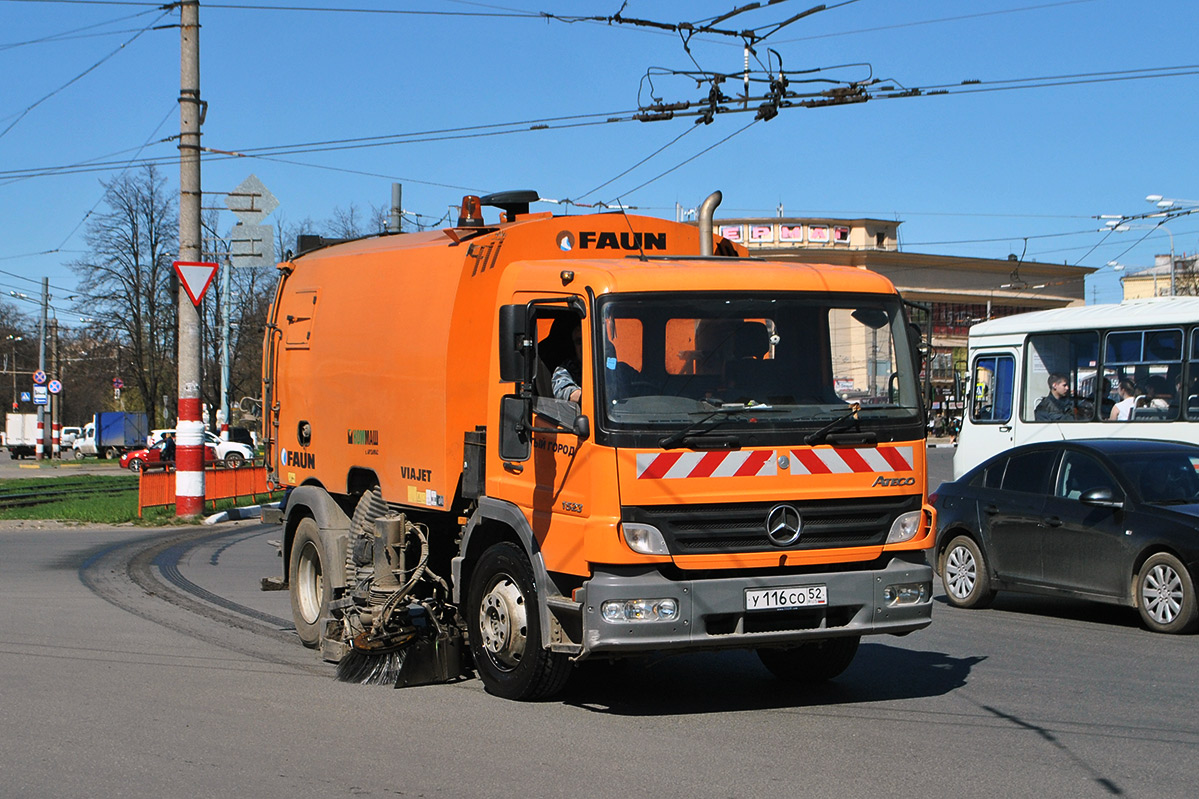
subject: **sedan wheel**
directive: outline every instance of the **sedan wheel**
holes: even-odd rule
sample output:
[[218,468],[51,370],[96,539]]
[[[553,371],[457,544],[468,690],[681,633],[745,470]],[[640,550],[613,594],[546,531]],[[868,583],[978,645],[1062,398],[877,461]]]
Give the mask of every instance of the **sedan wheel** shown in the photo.
[[142,465],[142,461],[138,458],[132,458],[129,462],[127,468],[131,471],[135,473],[140,472]]
[[1146,561],[1136,579],[1136,601],[1142,620],[1150,630],[1165,633],[1178,633],[1189,632],[1195,628],[1199,615],[1193,582],[1185,567],[1173,556],[1166,553],[1158,553]]
[[974,540],[966,536],[958,536],[949,543],[944,558],[942,573],[942,581],[946,590],[948,603],[957,607],[968,608],[986,607],[991,601],[996,593],[991,589],[988,569],[982,552]]

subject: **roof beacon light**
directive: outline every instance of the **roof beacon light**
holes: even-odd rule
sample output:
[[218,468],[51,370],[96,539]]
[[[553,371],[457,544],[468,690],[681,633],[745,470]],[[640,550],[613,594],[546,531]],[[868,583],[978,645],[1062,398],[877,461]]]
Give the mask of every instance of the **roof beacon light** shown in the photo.
[[484,226],[481,201],[479,197],[474,195],[465,195],[462,200],[457,227],[480,227]]

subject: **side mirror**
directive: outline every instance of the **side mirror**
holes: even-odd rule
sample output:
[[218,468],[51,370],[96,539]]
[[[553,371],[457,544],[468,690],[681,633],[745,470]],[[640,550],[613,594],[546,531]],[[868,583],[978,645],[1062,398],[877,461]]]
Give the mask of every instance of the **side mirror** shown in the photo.
[[525,462],[531,457],[532,409],[531,399],[515,395],[508,395],[501,398],[499,436],[499,455],[504,462]]
[[1080,495],[1079,500],[1084,504],[1101,507],[1116,508],[1123,508],[1124,504],[1122,500],[1116,498],[1110,487],[1100,487],[1086,491]]
[[526,382],[531,379],[534,348],[529,335],[530,320],[527,308],[522,305],[505,305],[500,308],[498,350],[501,382]]

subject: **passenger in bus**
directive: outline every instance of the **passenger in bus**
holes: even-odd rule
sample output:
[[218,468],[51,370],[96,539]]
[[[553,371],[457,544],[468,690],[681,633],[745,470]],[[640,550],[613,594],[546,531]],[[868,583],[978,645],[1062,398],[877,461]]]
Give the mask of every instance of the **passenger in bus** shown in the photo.
[[1145,382],[1145,395],[1147,399],[1147,407],[1164,410],[1170,407],[1172,396],[1169,392],[1165,378],[1159,375],[1151,375]]
[[1136,405],[1138,397],[1135,382],[1129,379],[1121,379],[1117,389],[1118,395],[1122,398],[1112,407],[1109,420],[1127,421],[1131,418],[1133,409]]
[[1076,419],[1079,415],[1081,409],[1078,404],[1070,394],[1070,382],[1064,374],[1050,374],[1048,381],[1049,385],[1049,394],[1043,397],[1032,412],[1038,421],[1060,421],[1066,419]]

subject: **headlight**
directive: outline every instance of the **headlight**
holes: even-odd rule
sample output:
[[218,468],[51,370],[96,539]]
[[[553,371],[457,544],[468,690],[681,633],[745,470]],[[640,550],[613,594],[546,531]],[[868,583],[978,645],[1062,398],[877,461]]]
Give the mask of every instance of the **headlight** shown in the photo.
[[622,537],[633,551],[643,554],[656,555],[668,555],[669,551],[661,531],[650,525],[621,522]]
[[912,539],[918,532],[923,515],[922,511],[913,511],[902,514],[896,518],[891,527],[886,540],[886,544],[900,543]]
[[931,583],[906,583],[889,585],[884,588],[883,597],[885,602],[888,606],[907,605],[922,603],[928,600],[931,595]]
[[678,602],[672,598],[610,600],[603,603],[601,613],[605,621],[615,623],[665,621],[676,621],[679,615]]

